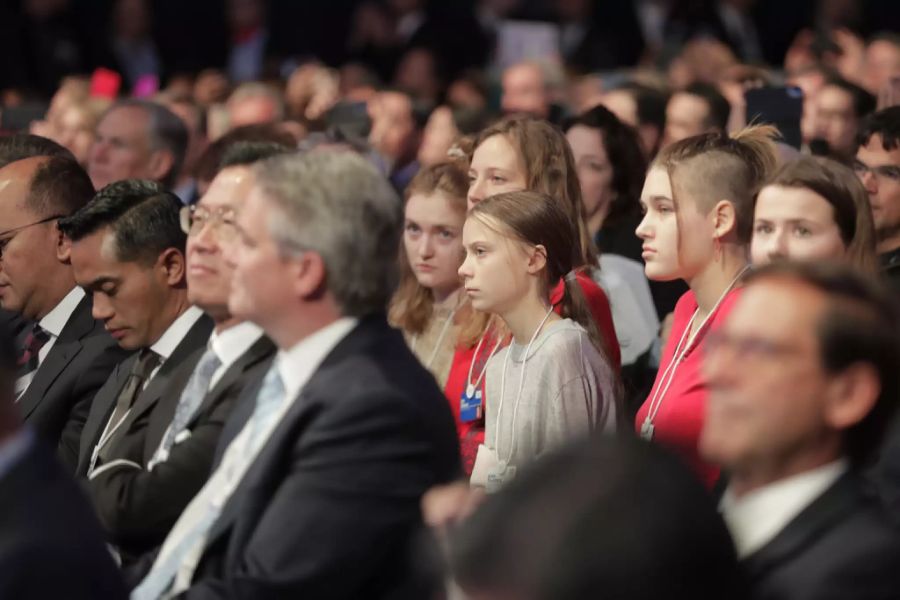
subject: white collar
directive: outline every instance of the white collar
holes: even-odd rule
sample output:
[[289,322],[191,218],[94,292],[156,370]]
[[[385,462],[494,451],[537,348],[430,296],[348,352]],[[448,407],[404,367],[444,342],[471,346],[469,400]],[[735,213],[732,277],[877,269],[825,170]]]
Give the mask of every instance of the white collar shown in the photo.
[[277,364],[285,389],[287,398],[293,400],[324,359],[334,348],[358,323],[358,319],[349,317],[342,317],[305,338],[288,350],[280,350],[277,357]]
[[263,330],[256,325],[248,321],[243,321],[220,332],[215,331],[210,335],[209,345],[221,362],[223,367],[228,367],[240,358],[254,344],[263,336]]
[[64,327],[70,318],[72,314],[85,295],[84,289],[76,285],[56,306],[39,321],[40,327],[55,337],[59,337]]
[[191,306],[177,317],[154,344],[149,348],[155,353],[160,356],[163,361],[169,358],[174,351],[197,321],[204,315],[203,311],[195,306]]
[[727,488],[720,503],[720,509],[734,540],[739,557],[743,558],[760,549],[777,536],[793,519],[826,490],[848,469],[848,460],[841,459],[817,468],[775,482],[753,491],[740,498],[735,497],[731,488]]

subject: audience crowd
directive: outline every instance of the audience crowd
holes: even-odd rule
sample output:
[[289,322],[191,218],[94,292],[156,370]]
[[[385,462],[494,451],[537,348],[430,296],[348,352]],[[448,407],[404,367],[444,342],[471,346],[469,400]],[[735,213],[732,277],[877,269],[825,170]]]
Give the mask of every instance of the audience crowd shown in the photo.
[[[900,598],[900,23],[888,3],[807,2],[806,12],[763,2],[478,0],[451,8],[426,0],[339,1],[331,11],[256,0],[201,1],[189,12],[209,16],[210,29],[180,38],[170,2],[115,0],[108,15],[71,0],[26,0],[0,10],[12,64],[0,68],[0,501],[0,598],[530,600],[620,599],[887,600]],[[96,40],[79,26],[88,14],[109,22]]]

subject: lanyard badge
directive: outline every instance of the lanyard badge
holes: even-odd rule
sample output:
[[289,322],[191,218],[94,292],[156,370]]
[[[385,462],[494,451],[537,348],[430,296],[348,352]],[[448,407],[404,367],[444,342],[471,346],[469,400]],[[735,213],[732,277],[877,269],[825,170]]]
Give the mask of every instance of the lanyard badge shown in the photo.
[[483,409],[482,390],[472,384],[468,384],[465,391],[462,393],[460,401],[460,421],[467,423],[481,419],[483,415]]

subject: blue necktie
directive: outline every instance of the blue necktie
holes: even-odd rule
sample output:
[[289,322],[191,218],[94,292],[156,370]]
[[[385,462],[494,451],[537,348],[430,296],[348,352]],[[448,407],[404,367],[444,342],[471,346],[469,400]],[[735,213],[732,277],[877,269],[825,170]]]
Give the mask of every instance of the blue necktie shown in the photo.
[[165,460],[177,437],[185,428],[201,404],[209,390],[210,383],[214,374],[218,369],[223,364],[212,348],[208,348],[200,359],[181,395],[171,424],[164,437],[160,447],[154,455],[154,460],[158,462]]
[[[252,461],[257,453],[257,446],[264,441],[259,437],[268,427],[285,400],[285,388],[278,371],[277,365],[273,364],[264,379],[256,400],[254,411],[246,426],[250,428],[248,442],[245,453],[234,456],[226,451],[226,458],[194,501],[202,500],[206,502],[206,508],[201,515],[195,516],[193,524],[178,522],[170,534],[179,534],[181,538],[163,561],[156,564],[139,585],[132,591],[131,600],[156,600],[161,597],[171,588],[179,568],[196,544],[204,544],[206,536],[219,515],[224,502],[210,502],[217,492],[211,485],[224,480],[217,473],[223,469],[232,469],[243,461]],[[190,518],[192,505],[182,514],[182,519]]]

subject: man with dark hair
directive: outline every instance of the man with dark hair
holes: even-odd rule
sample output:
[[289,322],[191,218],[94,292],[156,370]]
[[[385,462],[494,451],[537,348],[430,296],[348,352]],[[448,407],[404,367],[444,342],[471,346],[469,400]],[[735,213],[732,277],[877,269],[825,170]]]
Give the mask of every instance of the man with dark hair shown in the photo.
[[730,106],[727,100],[714,86],[703,83],[694,83],[682,90],[674,93],[669,100],[666,109],[666,122],[663,146],[697,135],[710,132],[726,132],[730,111]]
[[900,106],[894,106],[873,114],[864,121],[859,134],[854,169],[861,180],[869,196],[877,237],[877,250],[883,272],[895,289],[900,292]]
[[581,442],[547,455],[496,495],[489,496],[483,505],[449,534],[450,568],[455,580],[470,597],[486,600],[580,600],[591,598],[616,598],[632,600],[736,600],[744,597],[734,548],[726,528],[706,490],[679,460],[658,447],[628,439],[608,437]]
[[896,411],[900,389],[900,317],[892,298],[879,287],[844,265],[781,263],[766,266],[750,274],[740,299],[718,334],[708,339],[706,371],[711,391],[699,447],[706,459],[723,467],[730,477],[720,506],[734,538],[754,598],[886,600],[896,598],[900,580],[895,558],[900,554],[900,539],[877,502],[866,495],[861,476],[876,456]]
[[32,134],[15,134],[10,136],[0,137],[0,168],[4,167],[9,163],[32,157],[43,156],[47,157],[56,156],[68,158],[74,161],[74,157],[70,151],[53,140]]
[[864,89],[844,79],[833,77],[816,93],[814,114],[816,138],[827,142],[829,151],[835,158],[847,162],[852,158],[857,146],[857,137],[862,120],[876,108],[876,99]]
[[7,164],[0,172],[0,306],[34,323],[22,340],[15,388],[18,407],[25,421],[47,442],[59,448],[59,456],[68,470],[74,472],[78,455],[80,435],[94,396],[115,366],[126,356],[92,316],[92,302],[75,283],[70,262],[70,243],[56,227],[57,220],[77,211],[90,200],[93,190],[89,177],[74,159],[57,156],[28,158]]
[[0,597],[21,600],[42,600],[50,598],[125,600],[127,593],[117,569],[105,547],[99,528],[81,492],[41,440],[36,439],[32,429],[22,426],[15,402],[13,384],[16,378],[16,357],[11,341],[0,331],[0,508]]
[[137,353],[119,365],[96,395],[83,431],[76,475],[90,476],[99,467],[120,459],[139,463],[149,414],[184,360],[207,342],[213,323],[199,308],[191,306],[187,293],[185,254],[186,237],[179,220],[180,200],[157,183],[138,180],[123,180],[105,187],[83,208],[60,222],[59,227],[71,240],[71,258],[76,282],[94,298],[93,313],[123,348]]
[[275,347],[256,325],[232,316],[227,305],[233,269],[223,258],[225,249],[239,233],[234,221],[252,182],[251,163],[289,150],[277,144],[240,142],[228,150],[222,162],[227,162],[198,203],[181,209],[181,227],[187,234],[187,268],[188,300],[208,314],[215,326],[207,347],[195,351],[172,378],[172,382],[150,414],[140,461],[120,462],[105,469],[98,469],[89,482],[88,489],[97,512],[111,542],[116,545],[124,565],[161,544],[178,517],[209,476],[218,439],[237,398],[245,387],[258,378],[268,369]]
[[646,160],[652,159],[659,150],[665,130],[667,97],[665,93],[650,87],[634,82],[627,82],[612,89],[603,96],[602,103],[623,122],[636,129]]
[[169,188],[174,186],[181,172],[188,144],[188,131],[181,119],[162,105],[142,100],[124,100],[112,106],[98,122],[95,133],[95,140],[88,159],[88,171],[95,186],[98,190],[115,181],[134,178],[156,181]]

